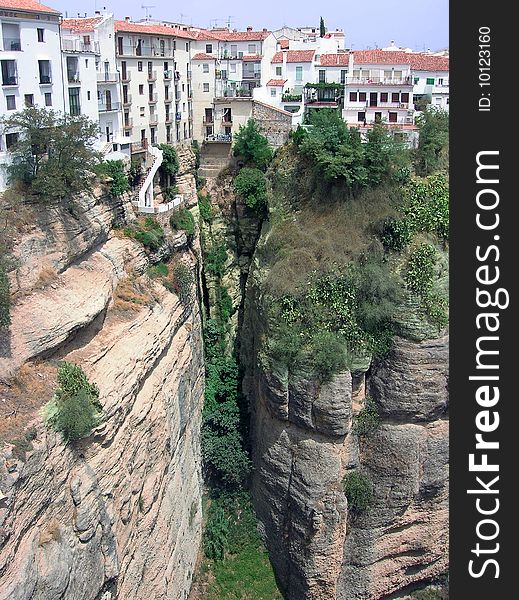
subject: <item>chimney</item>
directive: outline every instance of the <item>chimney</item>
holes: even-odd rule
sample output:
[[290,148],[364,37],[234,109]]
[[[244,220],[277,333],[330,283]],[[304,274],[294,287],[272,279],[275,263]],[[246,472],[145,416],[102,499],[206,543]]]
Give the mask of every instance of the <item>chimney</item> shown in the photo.
[[95,14],[96,16],[100,16],[101,14],[101,12],[97,10],[96,9]]
[[249,32],[253,30],[252,26],[247,26],[246,30]]
[[125,22],[129,23],[130,21],[130,17],[128,16],[125,17]]
[[263,32],[266,33],[268,31],[267,28],[263,28]]

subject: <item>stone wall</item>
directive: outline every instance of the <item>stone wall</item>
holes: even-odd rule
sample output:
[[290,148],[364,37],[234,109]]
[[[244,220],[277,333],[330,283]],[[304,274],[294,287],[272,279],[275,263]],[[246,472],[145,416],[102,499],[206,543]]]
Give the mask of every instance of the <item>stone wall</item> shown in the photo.
[[252,112],[252,117],[258,124],[262,134],[266,136],[270,144],[275,147],[282,146],[288,139],[289,134],[292,129],[292,115],[284,110],[278,109],[258,101],[253,101]]

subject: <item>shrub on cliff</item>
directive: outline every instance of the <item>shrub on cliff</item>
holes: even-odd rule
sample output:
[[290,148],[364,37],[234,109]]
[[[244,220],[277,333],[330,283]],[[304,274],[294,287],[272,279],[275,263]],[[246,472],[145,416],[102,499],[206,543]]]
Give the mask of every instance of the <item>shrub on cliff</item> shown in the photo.
[[174,180],[179,169],[179,163],[177,154],[175,148],[167,144],[159,144],[158,147],[163,153],[163,159],[159,171],[162,186],[165,187],[169,186]]
[[449,126],[449,113],[436,107],[430,106],[418,116],[416,120],[419,130],[419,139],[418,146],[415,152],[415,168],[417,173],[421,175],[427,175],[437,170],[447,168],[448,162]]
[[165,238],[164,230],[158,221],[151,217],[147,217],[129,225],[124,230],[124,234],[138,241],[146,248],[152,251],[156,251],[161,247],[164,242]]
[[348,508],[355,513],[361,512],[367,509],[371,504],[373,500],[373,487],[371,481],[367,475],[358,471],[354,471],[347,474],[344,478],[343,483],[344,491],[348,501]]
[[[10,291],[9,280],[7,276],[6,269],[0,256],[0,330],[3,328],[7,328],[10,324]],[[0,253],[2,250],[0,246]]]
[[100,422],[102,407],[99,401],[99,391],[96,385],[90,383],[81,367],[71,363],[63,362],[58,371],[58,387],[53,398],[44,408],[45,422],[50,426],[62,434],[65,442],[72,442],[88,436],[94,427]]
[[235,157],[241,157],[247,165],[254,167],[263,171],[265,171],[272,158],[273,154],[268,142],[267,138],[260,133],[257,123],[253,119],[249,119],[245,126],[240,126],[238,133],[235,136],[235,140],[233,148]]
[[112,180],[109,192],[109,196],[113,197],[117,197],[130,190],[129,178],[125,171],[123,162],[119,160],[115,161],[112,160],[108,161],[103,161],[97,166],[96,171],[98,175],[104,175],[110,177]]
[[42,199],[64,199],[89,190],[95,176],[94,172],[98,161],[98,155],[94,150],[94,145],[98,138],[98,125],[83,115],[73,116],[42,108],[30,107],[2,119],[2,124],[5,131],[12,132],[17,136],[17,141],[9,148],[10,160],[5,167],[9,184],[23,184],[28,192]]
[[242,168],[234,180],[234,188],[236,192],[245,202],[248,207],[258,212],[264,209],[267,201],[267,194],[266,179],[264,173],[257,168]]
[[365,404],[361,411],[353,418],[353,432],[359,436],[365,436],[375,432],[380,427],[381,421],[375,404],[371,398],[368,395],[365,400]]
[[195,229],[195,223],[194,218],[191,212],[187,208],[183,208],[171,214],[170,221],[170,225],[172,229],[178,231],[180,230],[185,231],[186,235],[190,237],[194,235]]
[[172,279],[171,290],[177,294],[181,302],[186,306],[192,299],[192,292],[194,281],[193,275],[189,266],[182,262],[177,262],[172,269]]

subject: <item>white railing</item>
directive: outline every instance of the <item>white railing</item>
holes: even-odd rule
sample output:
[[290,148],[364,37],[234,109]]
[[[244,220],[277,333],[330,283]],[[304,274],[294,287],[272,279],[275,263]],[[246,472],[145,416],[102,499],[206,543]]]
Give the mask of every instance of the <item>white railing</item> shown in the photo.
[[99,42],[93,41],[86,43],[84,41],[77,39],[71,39],[63,38],[62,41],[62,49],[66,52],[90,52],[94,53],[99,54],[100,52]]
[[[160,149],[153,146],[148,147],[149,154],[154,158],[154,160],[138,193],[138,203],[139,211],[142,207],[153,208],[153,182],[155,175],[162,163],[163,157],[163,153]],[[150,185],[151,187],[151,203],[147,203],[147,196],[149,197]]]
[[159,214],[167,212],[174,209],[183,204],[184,200],[182,195],[176,195],[173,200],[166,203],[155,205],[157,206],[138,206],[138,210],[140,213],[151,214]]

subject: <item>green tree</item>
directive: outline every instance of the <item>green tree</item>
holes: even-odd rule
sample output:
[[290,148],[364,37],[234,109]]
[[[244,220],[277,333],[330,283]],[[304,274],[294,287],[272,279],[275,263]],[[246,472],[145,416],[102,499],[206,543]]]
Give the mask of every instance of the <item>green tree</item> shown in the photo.
[[123,162],[119,160],[115,161],[110,160],[101,162],[96,170],[98,174],[110,177],[112,181],[109,193],[110,197],[118,197],[130,190],[129,178],[125,171]]
[[10,160],[6,166],[7,178],[10,184],[21,183],[25,185],[29,192],[43,199],[62,199],[89,190],[95,176],[94,172],[99,158],[93,147],[99,135],[98,125],[83,115],[75,116],[61,114],[51,110],[33,107],[29,107],[2,120],[4,130],[18,133],[17,141],[9,148]]
[[240,126],[239,130],[235,137],[235,141],[233,149],[234,155],[243,159],[247,165],[255,167],[260,170],[265,171],[272,158],[272,151],[268,143],[267,138],[260,133],[257,123],[253,119],[249,119],[245,126]]
[[427,175],[433,172],[447,167],[448,163],[449,123],[449,115],[445,110],[430,106],[416,119],[419,130],[419,139],[418,146],[415,153],[415,169],[419,175]]
[[376,123],[369,132],[367,142],[364,149],[365,157],[365,162],[368,175],[368,185],[373,187],[396,180],[398,176],[407,170],[408,164],[408,152],[402,143],[395,140],[392,134],[383,123]]
[[170,220],[170,224],[173,230],[177,231],[181,230],[185,231],[187,235],[191,237],[194,235],[195,227],[195,223],[194,218],[191,212],[187,208],[183,208],[171,214]]
[[236,192],[245,202],[248,207],[259,212],[266,207],[267,195],[266,178],[264,173],[258,169],[245,167],[244,166],[234,180],[234,188]]
[[320,18],[320,37],[322,38],[324,37],[326,33],[326,29],[324,20],[322,16]]
[[169,187],[174,180],[179,169],[179,163],[177,154],[175,148],[167,144],[159,144],[158,147],[163,153],[163,159],[159,171],[162,187]]

